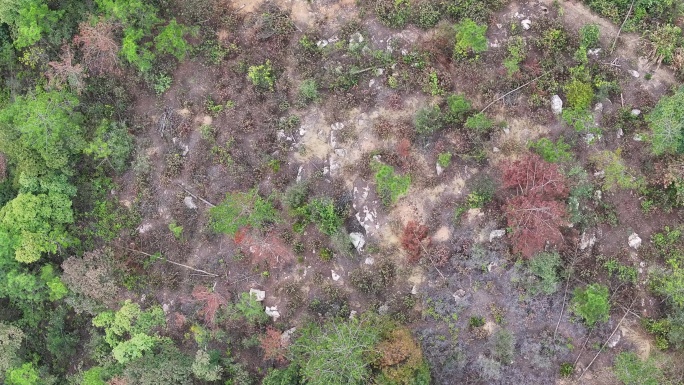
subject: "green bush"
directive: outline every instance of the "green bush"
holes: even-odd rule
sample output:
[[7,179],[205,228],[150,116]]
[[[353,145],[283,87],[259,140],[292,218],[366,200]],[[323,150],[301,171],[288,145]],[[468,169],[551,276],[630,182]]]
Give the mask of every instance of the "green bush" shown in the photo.
[[415,24],[421,28],[428,29],[434,27],[440,20],[442,16],[442,12],[439,6],[432,2],[428,2],[426,1],[417,6],[417,11],[415,17]]
[[500,362],[506,365],[512,363],[514,356],[516,339],[512,333],[506,329],[500,328],[491,335],[488,341],[488,344],[491,355]]
[[293,356],[293,362],[300,365],[302,378],[306,384],[315,385],[360,385],[370,383],[370,369],[369,362],[373,348],[380,338],[380,330],[372,321],[351,319],[344,321],[330,321],[321,326],[311,324],[301,330],[301,334],[289,348]]
[[262,90],[274,91],[275,81],[275,75],[269,59],[263,64],[254,66],[250,66],[248,70],[248,78],[252,81],[253,85]]
[[262,303],[256,300],[256,297],[248,292],[241,293],[237,302],[230,307],[229,311],[232,311],[232,319],[244,319],[248,324],[253,325],[265,324],[270,318],[265,312]]
[[573,153],[570,151],[571,147],[569,144],[565,143],[562,137],[555,142],[552,141],[547,138],[540,138],[539,140],[531,142],[529,147],[542,157],[546,162],[557,163],[569,161],[573,158]]
[[665,24],[657,27],[652,31],[648,33],[648,37],[651,42],[652,48],[652,56],[658,63],[663,62],[667,64],[671,63],[675,55],[677,48],[681,46],[683,41],[681,28],[670,24]]
[[536,255],[529,263],[530,272],[539,278],[539,281],[535,289],[545,294],[549,295],[554,293],[558,290],[559,280],[558,272],[561,266],[561,259],[558,253],[554,252],[543,252]]
[[99,160],[106,161],[116,172],[123,172],[128,164],[128,160],[133,147],[133,136],[129,134],[127,127],[123,123],[114,122],[104,119],[99,125],[95,133],[95,137],[86,146],[83,151],[86,155],[91,155],[94,159]]
[[343,219],[338,213],[333,201],[327,197],[322,199],[314,199],[306,206],[307,216],[311,221],[315,223],[321,232],[330,236],[337,232],[342,225]]
[[158,52],[173,55],[177,60],[182,61],[191,47],[184,38],[184,37],[188,32],[187,28],[182,25],[178,24],[174,18],[170,20],[168,24],[164,27],[162,29],[158,35],[154,38],[155,48]]
[[450,152],[446,152],[444,153],[440,153],[438,156],[437,161],[438,165],[444,169],[448,167],[450,165],[452,157],[452,153]]
[[589,24],[581,27],[579,31],[580,39],[580,46],[587,48],[593,48],[598,46],[599,42],[600,30],[598,25],[594,24]]
[[379,163],[374,163],[376,190],[382,201],[385,206],[389,206],[395,203],[400,196],[404,195],[408,191],[410,184],[410,176],[406,175],[405,176],[395,175],[394,168],[388,165]]
[[487,25],[485,24],[480,25],[470,19],[465,19],[455,26],[456,37],[453,55],[455,59],[461,59],[473,56],[477,59],[481,53],[487,50],[487,40],[486,35],[487,29]]
[[375,0],[375,12],[382,23],[387,26],[393,28],[401,28],[405,26],[411,15],[411,5],[410,0]]
[[569,107],[573,109],[581,110],[589,108],[594,98],[594,92],[591,84],[577,80],[573,80],[564,87]]
[[262,381],[262,385],[299,385],[301,380],[299,373],[299,367],[295,364],[291,364],[283,369],[269,369],[267,374]]
[[453,94],[448,96],[446,101],[447,105],[447,110],[445,114],[445,120],[450,123],[459,123],[465,120],[467,114],[471,111],[472,107],[471,103],[461,94]]
[[525,56],[525,44],[523,38],[518,36],[513,38],[511,42],[508,43],[508,56],[504,60],[503,64],[507,71],[509,77],[519,72],[520,70],[520,63],[524,62]]
[[579,288],[575,289],[573,296],[571,307],[572,311],[577,315],[582,318],[587,326],[592,327],[598,322],[606,322],[609,318],[610,305],[609,300],[609,292],[607,287],[599,284],[590,284],[583,289]]
[[418,110],[414,119],[414,123],[415,127],[417,133],[425,135],[430,134],[442,128],[443,126],[443,117],[440,108],[437,106],[430,107],[425,107]]
[[264,199],[259,196],[256,189],[249,192],[244,192],[227,193],[223,202],[216,206],[210,209],[210,224],[213,230],[218,233],[223,233],[234,236],[240,228],[249,226],[258,229],[262,228],[267,222],[278,222],[278,213],[273,206],[270,198]]
[[476,114],[469,117],[466,121],[464,127],[475,131],[479,133],[486,133],[494,126],[494,122],[485,116],[487,115],[481,112]]
[[661,370],[655,366],[653,359],[643,361],[635,354],[631,352],[624,352],[616,355],[613,371],[620,382],[625,385],[658,385],[664,383],[664,377]]
[[315,79],[306,79],[300,84],[299,91],[300,98],[306,103],[314,102],[318,101],[320,97],[318,90],[318,85]]
[[652,150],[655,155],[670,154],[681,153],[684,148],[684,87],[681,87],[671,96],[662,97],[652,111],[646,118],[652,130]]

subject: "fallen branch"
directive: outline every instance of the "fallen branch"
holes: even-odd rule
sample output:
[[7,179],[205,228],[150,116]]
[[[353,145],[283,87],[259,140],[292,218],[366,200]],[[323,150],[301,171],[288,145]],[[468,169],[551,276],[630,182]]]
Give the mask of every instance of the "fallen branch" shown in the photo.
[[631,311],[631,309],[636,299],[634,299],[630,305],[629,309],[627,310],[621,320],[620,320],[611,334],[596,354],[595,356],[589,364],[583,371],[578,380],[582,378],[583,376],[589,369],[593,363],[608,343],[619,328],[624,320]]
[[481,110],[480,113],[482,113],[494,104],[512,93],[517,91],[523,88],[539,79],[544,76],[550,73],[552,71],[548,71],[543,74],[539,76],[520,86],[513,90],[508,92],[490,103]]
[[178,186],[182,188],[187,193],[196,199],[200,200],[201,201],[211,207],[214,207],[217,206],[208,201],[198,196],[197,196],[191,192],[184,186],[182,184],[178,183]]
[[561,311],[553,336],[553,341],[555,341],[556,336],[564,311],[566,304],[567,293],[570,279],[572,275],[572,268],[574,264],[577,257],[577,245],[573,255],[573,259],[569,267],[568,272],[568,277],[566,278],[566,282],[563,299],[563,303]]
[[612,53],[614,50],[616,43],[625,24],[631,14],[635,0],[632,0],[630,7],[623,22],[620,27],[615,38],[611,47],[610,53]]
[[207,275],[207,276],[218,277],[219,275],[212,273],[199,269],[197,269],[187,265],[181,263],[175,262],[163,257],[151,254],[141,251],[133,249],[127,248],[125,249],[127,250],[141,254],[150,257],[156,258],[172,264],[198,272]]

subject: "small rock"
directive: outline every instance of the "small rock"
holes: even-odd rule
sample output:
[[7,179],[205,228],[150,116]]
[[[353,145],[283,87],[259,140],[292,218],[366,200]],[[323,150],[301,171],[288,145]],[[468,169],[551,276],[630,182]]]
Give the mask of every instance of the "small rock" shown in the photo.
[[282,333],[281,338],[281,345],[284,346],[290,345],[289,344],[292,336],[295,332],[297,330],[295,326],[292,328],[287,330]]
[[272,318],[275,323],[280,316],[279,310],[278,312],[277,307],[278,306],[267,307],[269,306],[265,307],[265,313]]
[[510,133],[510,129],[508,127],[504,127],[506,128],[503,128],[503,131],[505,134],[509,134]]
[[436,163],[436,172],[437,176],[440,176],[443,172],[444,170],[439,163]]
[[350,36],[349,41],[350,44],[356,43],[358,44],[363,42],[364,40],[363,36],[361,33],[357,32]]
[[462,289],[458,289],[457,291],[452,294],[453,296],[456,300],[461,299],[466,295],[466,291]]
[[597,178],[604,178],[605,176],[605,171],[603,170],[599,170],[592,175]]
[[190,196],[186,196],[184,199],[184,203],[187,208],[190,209],[196,209],[198,208],[196,204],[194,202],[192,197]]
[[356,310],[351,310],[350,312],[349,319],[355,319],[357,312]]
[[361,252],[365,244],[365,238],[364,234],[357,232],[353,232],[349,234],[350,239],[355,248],[358,252]]
[[337,274],[333,271],[335,270],[331,270],[331,276],[333,280],[334,281],[338,281],[340,279],[340,275]]
[[603,110],[603,104],[599,102],[595,105],[594,110],[596,112],[602,112]]
[[342,129],[345,125],[344,124],[340,122],[336,122],[331,125],[331,129],[335,131]]
[[503,237],[506,233],[506,230],[504,229],[498,229],[492,231],[489,236],[489,240],[491,243],[494,239]]
[[585,232],[583,232],[581,237],[579,246],[580,250],[584,250],[588,247],[590,247],[594,245],[597,239],[594,233],[590,236]]
[[591,144],[595,140],[596,136],[592,133],[588,133],[585,135],[585,139],[586,143]]
[[561,114],[562,112],[563,102],[559,95],[553,95],[551,99],[551,108],[553,113],[557,115]]
[[491,272],[492,271],[494,267],[498,266],[496,262],[490,262],[487,267],[488,272]]
[[165,314],[169,314],[168,313],[170,309],[170,305],[166,303],[165,302],[162,306],[162,308]]
[[265,298],[265,291],[260,290],[253,288],[251,288],[249,292],[250,296],[252,296],[254,297],[256,301],[260,302],[264,300]]
[[631,115],[635,117],[639,116],[641,114],[641,110],[639,109],[632,109],[631,111]]
[[499,151],[501,150],[497,147],[493,147],[492,151],[495,153],[501,152]]
[[417,295],[418,294],[418,290],[416,285],[413,285],[411,290],[411,294],[413,295]]
[[146,223],[141,225],[138,227],[138,232],[141,234],[143,234],[153,228],[153,225],[150,223]]
[[594,198],[596,201],[600,201],[602,198],[602,191],[600,190],[596,190],[594,193]]
[[369,84],[369,88],[372,88],[375,83],[375,79],[370,79]]
[[587,52],[588,56],[589,55],[597,56],[600,53],[602,49],[600,48],[595,48],[593,49],[589,49]]
[[635,134],[633,138],[633,140],[639,142],[643,141],[643,137],[639,134]]
[[628,72],[635,78],[639,78],[640,76],[639,72],[635,70],[629,70]]
[[529,19],[525,19],[521,21],[521,24],[524,30],[529,30],[531,27],[531,20]]
[[373,265],[374,263],[374,258],[370,257],[367,257],[366,259],[365,257],[364,264],[369,265]]
[[622,332],[619,330],[608,340],[607,345],[608,347],[613,348],[618,344],[621,339],[622,335]]
[[642,241],[640,237],[635,233],[633,233],[629,236],[628,241],[629,246],[635,249],[638,249],[640,246]]
[[619,139],[624,136],[624,130],[623,132],[622,128],[619,128],[616,135],[618,139]]
[[377,310],[379,315],[386,315],[389,311],[389,307],[387,304],[383,304]]
[[320,40],[316,43],[318,48],[322,48],[327,46],[329,42],[327,41],[329,40]]

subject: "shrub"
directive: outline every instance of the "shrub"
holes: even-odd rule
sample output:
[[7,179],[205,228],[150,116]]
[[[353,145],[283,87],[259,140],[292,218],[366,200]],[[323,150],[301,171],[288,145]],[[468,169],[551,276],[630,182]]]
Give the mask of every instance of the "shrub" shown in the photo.
[[437,106],[433,106],[431,107],[425,107],[418,110],[414,118],[414,122],[415,128],[417,133],[426,135],[435,132],[443,127],[443,117],[440,108]]
[[573,154],[569,151],[571,148],[570,144],[565,143],[563,138],[559,138],[555,143],[547,138],[540,138],[539,140],[531,142],[529,147],[542,157],[546,162],[557,163],[568,161],[572,159]]
[[118,74],[118,53],[120,48],[115,38],[114,34],[117,28],[116,24],[105,20],[101,18],[94,22],[84,22],[79,25],[79,33],[73,37],[74,44],[80,48],[83,55],[82,61],[89,73],[97,76],[107,74]]
[[8,325],[0,322],[0,381],[8,369],[15,366],[20,363],[19,355],[18,354],[25,336],[21,329],[14,326]]
[[392,28],[403,28],[408,21],[411,15],[411,7],[410,0],[375,0],[375,11],[379,19],[385,25]]
[[479,373],[481,378],[487,381],[495,381],[501,379],[501,363],[493,359],[483,356],[479,356],[475,363],[475,367]]
[[682,30],[677,26],[669,24],[664,24],[657,27],[652,31],[647,34],[650,41],[651,50],[648,54],[658,63],[663,62],[667,64],[671,63],[675,55],[676,49],[682,44]]
[[410,332],[407,328],[391,325],[392,329],[384,335],[382,340],[376,347],[378,353],[378,357],[376,365],[380,367],[381,373],[375,379],[374,383],[386,385],[428,385],[430,382],[430,373],[421,351],[420,347],[413,338]]
[[247,292],[241,293],[237,303],[232,306],[233,314],[233,318],[243,318],[251,325],[263,324],[269,321],[269,317],[265,312],[261,302],[256,300],[255,296]]
[[291,364],[283,369],[269,369],[267,374],[262,381],[262,385],[300,385],[301,381],[301,378],[299,374],[299,367],[295,364]]
[[35,367],[33,363],[26,362],[28,363],[23,363],[20,367],[16,367],[8,370],[5,375],[5,385],[36,385],[40,384],[40,375],[38,371]]
[[465,119],[467,114],[471,111],[472,107],[471,103],[464,96],[460,94],[453,94],[448,96],[446,101],[447,103],[447,110],[445,114],[445,120],[450,123],[460,123]]
[[337,232],[342,225],[343,219],[338,213],[333,201],[327,198],[322,199],[315,199],[306,206],[307,216],[311,221],[315,223],[321,232],[330,236]]
[[184,35],[188,33],[188,30],[182,25],[178,24],[174,18],[169,21],[169,22],[154,39],[155,47],[158,52],[173,55],[177,60],[182,61],[185,57],[190,47],[186,40],[184,39]]
[[475,131],[479,133],[485,133],[489,131],[493,127],[494,123],[493,121],[486,117],[485,113],[478,113],[474,115],[469,117],[468,117],[465,123],[464,127]]
[[507,70],[508,75],[509,77],[521,71],[519,65],[524,61],[525,57],[525,47],[524,40],[520,36],[513,38],[512,42],[509,42],[508,47],[508,56],[504,60],[504,66]]
[[95,133],[95,138],[84,148],[83,152],[88,155],[91,155],[94,159],[106,161],[116,172],[123,172],[128,165],[128,160],[132,150],[133,144],[133,136],[129,134],[128,129],[124,124],[103,119]]
[[250,66],[248,70],[248,78],[252,81],[253,85],[262,90],[274,91],[275,81],[275,75],[269,59],[263,64],[254,66]]
[[508,364],[512,362],[514,356],[515,344],[515,338],[507,329],[500,328],[489,337],[488,344],[491,355],[501,363]]
[[487,28],[486,24],[480,25],[470,19],[465,19],[455,26],[456,38],[454,48],[454,58],[461,59],[471,56],[478,58],[479,54],[487,50],[487,40],[486,36]]
[[653,133],[652,138],[652,150],[655,155],[681,153],[683,148],[684,136],[684,87],[681,87],[671,96],[662,97],[650,114],[646,118],[650,126]]
[[218,381],[222,376],[223,368],[213,360],[207,352],[203,350],[198,350],[195,355],[195,359],[192,365],[192,373],[199,379],[205,381]]
[[610,306],[609,301],[609,292],[607,287],[599,284],[590,284],[583,289],[579,288],[575,289],[573,296],[571,308],[574,313],[583,319],[587,326],[592,327],[598,322],[606,322],[609,317]]
[[653,358],[643,361],[635,354],[631,352],[622,352],[616,356],[613,370],[617,378],[625,385],[656,385],[664,383],[664,377],[660,369],[656,367]]
[[539,282],[536,288],[536,290],[548,295],[555,293],[557,291],[559,282],[558,271],[561,265],[561,259],[558,253],[554,252],[543,252],[536,255],[529,263],[530,272],[539,278]]
[[580,44],[582,47],[589,48],[597,47],[599,43],[599,39],[600,31],[599,26],[595,24],[589,24],[581,27],[579,31],[580,39]]
[[300,84],[299,91],[300,98],[306,103],[318,101],[320,97],[318,90],[318,85],[315,79],[306,79]]
[[278,214],[271,202],[270,198],[264,199],[259,196],[256,189],[246,193],[238,192],[226,194],[226,198],[218,205],[210,209],[211,226],[214,231],[219,233],[223,233],[234,236],[240,228],[249,226],[258,229],[262,228],[267,222],[276,222],[278,219]]
[[410,176],[406,175],[404,176],[396,175],[392,166],[380,163],[374,163],[376,190],[382,201],[385,206],[389,206],[395,203],[400,196],[404,195],[408,191],[410,184]]
[[613,152],[606,150],[596,153],[589,158],[596,166],[599,170],[603,170],[605,173],[603,184],[605,190],[613,191],[618,188],[629,189],[637,189],[644,184],[642,178],[638,178],[631,175],[631,171],[624,163],[621,157],[621,150],[619,149]]
[[452,153],[450,152],[444,152],[446,153],[442,153],[438,154],[437,162],[443,169],[448,167],[450,165],[452,157]]
[[380,339],[380,329],[370,320],[351,319],[343,321],[329,321],[321,326],[311,324],[304,328],[301,335],[290,347],[294,362],[300,365],[302,377],[307,384],[314,385],[360,385],[369,383],[370,375],[369,359],[375,345]]
[[435,3],[426,1],[417,6],[417,14],[415,17],[415,24],[421,28],[426,29],[432,28],[438,23],[442,16],[442,13],[438,6]]

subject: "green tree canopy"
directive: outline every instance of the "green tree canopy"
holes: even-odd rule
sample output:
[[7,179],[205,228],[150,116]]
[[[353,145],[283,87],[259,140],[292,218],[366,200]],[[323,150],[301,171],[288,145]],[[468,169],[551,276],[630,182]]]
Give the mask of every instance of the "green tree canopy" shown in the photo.
[[670,154],[681,152],[684,139],[684,86],[674,93],[674,95],[661,98],[656,106],[647,118],[652,130],[652,150],[655,155]]

